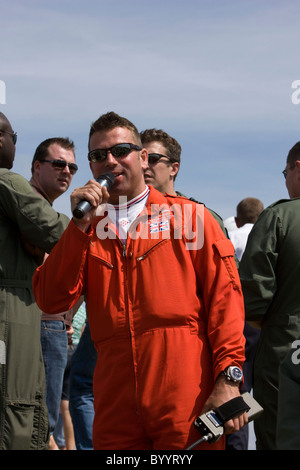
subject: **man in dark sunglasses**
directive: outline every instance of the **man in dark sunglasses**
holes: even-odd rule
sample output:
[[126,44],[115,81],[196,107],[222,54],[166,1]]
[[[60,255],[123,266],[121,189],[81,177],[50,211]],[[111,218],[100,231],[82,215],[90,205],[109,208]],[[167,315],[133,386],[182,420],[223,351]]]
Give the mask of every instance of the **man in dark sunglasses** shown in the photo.
[[[184,195],[175,189],[175,182],[180,168],[181,156],[181,147],[177,140],[161,129],[151,128],[153,129],[147,129],[141,132],[140,135],[143,147],[148,151],[148,165],[144,173],[145,181],[163,194],[177,195],[185,197]],[[214,211],[208,207],[209,211],[217,221],[225,235],[228,235],[223,223],[223,219]],[[190,199],[197,202],[194,198]]]
[[140,133],[142,144],[147,149],[148,155],[148,166],[144,172],[144,176],[146,183],[151,185],[164,194],[176,195],[174,183],[180,167],[181,147],[177,141],[163,130],[153,129],[148,129]]
[[[64,375],[67,364],[68,352],[68,334],[72,324],[73,310],[49,316],[46,312],[42,312],[41,321],[41,339],[42,351],[45,367],[47,392],[46,397],[48,410],[50,433],[49,449],[54,450],[58,448],[53,436],[59,417]],[[54,137],[45,140],[39,144],[35,151],[32,163],[32,176],[30,182],[33,188],[52,205],[56,199],[67,191],[77,170],[77,166],[75,162],[75,151],[74,144],[69,138]]]
[[32,290],[32,276],[38,265],[35,248],[44,253],[49,253],[69,223],[69,218],[54,211],[50,204],[36,192],[25,178],[11,171],[15,155],[14,131],[4,113],[0,113],[0,263],[1,267],[0,280],[0,365],[1,369],[0,380],[0,422],[0,450],[42,450],[48,448],[49,432],[46,397],[45,371],[42,356],[40,336],[41,326],[41,313],[35,302]]
[[[71,206],[73,211],[80,201],[87,200],[92,208],[80,218],[74,217],[53,251],[35,273],[33,281],[35,297],[41,309],[53,313],[69,308],[77,302],[81,295],[86,295],[87,309],[91,336],[97,351],[97,362],[93,379],[95,415],[93,429],[93,441],[95,450],[165,450],[184,449],[200,438],[193,424],[196,416],[239,396],[240,377],[237,381],[230,374],[232,367],[240,371],[244,358],[244,318],[243,299],[232,245],[206,208],[183,197],[164,195],[151,186],[145,185],[144,172],[147,166],[147,152],[141,143],[139,132],[130,121],[112,112],[101,116],[91,126],[89,140],[89,161],[94,178],[109,170],[116,178],[109,192],[93,179],[71,194]],[[205,243],[200,247],[189,249],[187,243],[188,236],[178,231],[192,221],[197,238],[203,233]],[[227,432],[237,431],[248,420],[245,412],[229,420],[225,424]],[[224,449],[224,436],[218,442],[200,444],[199,449]],[[185,211],[184,224],[171,215],[175,204],[178,211]],[[204,213],[205,223],[197,225],[193,214]]]
[[35,189],[39,192],[53,205],[54,200],[67,191],[78,168],[75,162],[75,156],[74,143],[67,138],[55,137],[42,141],[36,149],[32,162],[32,168],[31,166],[32,176],[30,182]]

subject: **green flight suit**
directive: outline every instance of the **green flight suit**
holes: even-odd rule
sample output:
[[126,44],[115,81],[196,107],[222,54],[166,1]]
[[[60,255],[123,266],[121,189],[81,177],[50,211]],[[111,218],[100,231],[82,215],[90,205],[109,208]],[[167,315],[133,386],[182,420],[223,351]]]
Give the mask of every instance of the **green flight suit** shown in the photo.
[[300,409],[299,405],[300,391],[300,338],[293,343],[291,348],[283,361],[281,362],[279,372],[279,386],[278,405],[277,428],[277,450],[300,450]]
[[34,257],[24,246],[25,240],[44,251],[49,253],[70,221],[67,217],[54,211],[50,204],[33,190],[31,186],[23,177],[5,169],[0,169],[0,450],[38,450],[47,448],[49,435],[48,422],[48,415],[45,398],[45,375],[40,342],[40,333],[41,313],[35,302],[32,290],[32,277],[38,265]]
[[245,251],[241,261],[239,270],[244,296],[246,321],[261,321],[261,333],[254,364],[254,396],[264,409],[263,413],[254,423],[258,449],[276,450],[276,433],[278,402],[278,383],[279,367],[289,350],[292,344],[300,335],[300,302],[299,298],[300,262],[300,198],[278,201],[264,210],[250,233]]

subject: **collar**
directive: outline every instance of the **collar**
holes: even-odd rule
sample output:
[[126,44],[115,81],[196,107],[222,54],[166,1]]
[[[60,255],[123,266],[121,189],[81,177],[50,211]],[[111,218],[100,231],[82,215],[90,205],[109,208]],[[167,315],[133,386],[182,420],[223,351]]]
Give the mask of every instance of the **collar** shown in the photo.
[[133,199],[127,202],[116,205],[108,204],[106,206],[109,211],[110,207],[116,211],[122,211],[127,210],[133,206],[138,204],[140,203],[148,197],[150,190],[150,189],[147,185],[145,189],[140,195],[137,196]]
[[30,183],[31,185],[37,193],[39,193],[43,198],[47,200],[47,201],[52,207],[52,203],[49,200],[47,196],[36,186],[34,184]]

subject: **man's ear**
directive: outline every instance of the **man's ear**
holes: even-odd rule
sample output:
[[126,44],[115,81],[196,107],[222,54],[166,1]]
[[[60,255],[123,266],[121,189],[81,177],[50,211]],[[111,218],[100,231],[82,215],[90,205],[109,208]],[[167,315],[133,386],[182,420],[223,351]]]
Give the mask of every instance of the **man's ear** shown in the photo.
[[41,162],[37,160],[35,160],[33,164],[33,173],[39,174],[41,165]]
[[240,228],[241,226],[240,222],[238,217],[235,217],[235,222],[237,227]]
[[172,162],[171,166],[172,166],[171,176],[175,177],[177,174],[179,170],[179,162]]
[[144,147],[140,152],[140,157],[142,161],[141,164],[143,170],[146,170],[148,166],[148,153],[146,149]]

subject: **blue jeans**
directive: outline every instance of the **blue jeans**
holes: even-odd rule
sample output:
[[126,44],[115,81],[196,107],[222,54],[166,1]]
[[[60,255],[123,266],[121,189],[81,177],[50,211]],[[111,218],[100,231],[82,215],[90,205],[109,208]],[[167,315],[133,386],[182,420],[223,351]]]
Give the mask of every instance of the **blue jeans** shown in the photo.
[[92,434],[94,415],[93,379],[94,371],[97,359],[97,353],[91,339],[89,325],[87,321],[83,334],[72,357],[70,373],[69,406],[71,416],[73,424],[76,446],[76,450],[93,450],[92,438]]
[[66,327],[64,322],[55,320],[51,321],[41,321],[41,342],[46,378],[46,400],[49,418],[50,434],[53,434],[56,425],[59,417],[60,403],[62,394],[63,380],[65,370],[67,363],[67,359],[68,355],[67,348],[68,343]]

